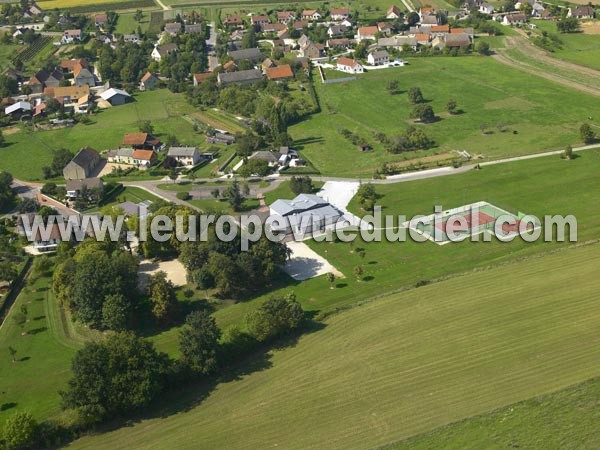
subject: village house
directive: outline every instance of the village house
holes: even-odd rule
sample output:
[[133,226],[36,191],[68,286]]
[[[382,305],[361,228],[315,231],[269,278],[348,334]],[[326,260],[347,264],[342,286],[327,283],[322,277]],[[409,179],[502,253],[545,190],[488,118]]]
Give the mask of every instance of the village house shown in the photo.
[[444,48],[462,48],[467,47],[471,44],[471,40],[468,34],[462,33],[458,33],[454,34],[448,34],[436,37],[432,40],[431,45],[432,47],[440,50]]
[[292,11],[281,11],[277,12],[277,18],[278,22],[284,25],[286,25],[294,21],[295,19],[295,13]]
[[527,16],[524,14],[506,14],[503,19],[502,24],[507,26],[514,25],[518,25],[523,24],[527,22]]
[[32,238],[34,248],[39,252],[52,252],[56,250],[61,241],[61,236],[60,229],[57,223],[53,223],[51,227],[48,235],[42,232],[42,228],[38,226],[35,230],[36,234]]
[[364,27],[359,27],[358,29],[358,33],[356,37],[356,41],[360,42],[363,40],[376,40],[379,30],[377,26],[366,26]]
[[262,32],[266,34],[276,34],[282,31],[283,31],[287,30],[286,26],[280,23],[276,23],[272,24],[270,23],[263,26],[262,27]]
[[125,44],[126,43],[140,44],[141,42],[140,38],[138,34],[126,34],[122,36]]
[[156,61],[159,62],[165,57],[172,53],[177,51],[177,44],[167,44],[163,45],[156,45],[151,54],[151,58]]
[[268,16],[264,15],[259,15],[255,16],[251,16],[251,23],[252,25],[261,27],[265,25],[270,23],[270,20]]
[[170,147],[167,156],[175,161],[179,164],[187,167],[191,167],[196,165],[200,160],[200,154],[197,147]]
[[338,48],[346,50],[350,48],[350,40],[347,38],[341,38],[337,39],[331,39],[326,42],[326,46],[330,49]]
[[340,57],[337,61],[336,66],[338,70],[349,73],[354,74],[364,73],[364,69],[362,65],[357,61],[353,59],[345,57]]
[[377,66],[384,65],[389,63],[389,53],[385,50],[380,50],[369,53],[367,60],[368,61],[370,65]]
[[246,60],[253,62],[258,62],[262,60],[263,56],[259,48],[250,48],[246,49],[231,51],[230,50],[229,55],[235,63]]
[[390,23],[380,22],[377,26],[379,32],[385,36],[390,36],[392,33],[393,29]]
[[93,177],[95,178],[79,179],[71,179],[67,180],[66,187],[66,196],[71,199],[75,199],[78,198],[83,190],[97,190],[101,192],[103,188],[103,182],[101,178]]
[[78,29],[72,29],[70,30],[65,30],[62,37],[61,36],[60,44],[62,45],[66,45],[81,42],[82,38],[82,31]]
[[594,7],[587,5],[583,5],[585,6],[581,6],[569,8],[567,13],[567,17],[573,17],[579,19],[594,19]]
[[317,21],[321,19],[322,15],[316,10],[304,10],[301,15],[302,20],[313,21]]
[[208,73],[199,73],[193,74],[192,79],[193,77],[193,85],[196,86],[200,85],[203,82],[211,78],[215,78],[214,74],[210,72],[206,72]]
[[73,86],[59,87],[52,88],[50,87],[46,88],[43,93],[44,97],[49,98],[53,98],[60,102],[66,111],[73,111],[79,113],[86,112],[89,105],[89,99],[90,91],[88,85],[76,86],[78,85],[71,85]]
[[87,86],[92,87],[96,84],[94,75],[93,74],[88,67],[84,67],[80,65],[76,65],[73,72],[74,76],[73,78],[73,82],[75,86]]
[[157,150],[161,147],[161,143],[159,139],[147,133],[139,132],[134,133],[126,133],[123,138],[121,145],[127,148],[132,148],[135,150],[139,149],[152,150]]
[[151,150],[138,149],[133,151],[132,158],[132,163],[140,168],[145,168],[149,167],[156,161],[157,157],[155,151]]
[[32,105],[28,102],[20,101],[6,107],[4,111],[6,115],[10,115],[14,117],[19,117],[32,111]]
[[207,136],[206,139],[207,142],[213,144],[220,144],[229,145],[235,143],[235,136],[228,134],[218,132],[211,136]]
[[217,76],[217,81],[220,86],[225,86],[229,84],[237,83],[244,84],[249,84],[254,83],[259,81],[263,78],[262,71],[255,69],[248,70],[244,70],[235,72],[227,73],[219,73]]
[[105,25],[108,21],[108,17],[106,13],[98,13],[100,14],[95,14],[93,17],[94,23],[96,27],[101,27]]
[[489,15],[493,14],[495,10],[494,7],[490,4],[486,2],[483,2],[479,7],[479,12],[483,14],[487,14]]
[[386,19],[391,20],[396,20],[403,16],[401,9],[397,6],[393,5],[388,8],[388,9],[386,13]]
[[240,15],[227,15],[224,21],[224,25],[228,27],[238,27],[243,25],[244,23]]
[[101,161],[99,153],[95,150],[89,147],[85,147],[79,151],[63,170],[63,175],[66,180],[77,179],[82,179],[89,178]]
[[142,91],[149,90],[153,90],[157,88],[159,83],[159,79],[150,72],[146,72],[146,74],[140,79],[139,88]]
[[310,41],[304,45],[300,50],[300,56],[311,59],[317,59],[323,56],[324,51],[324,47],[322,44],[318,44]]
[[113,106],[122,105],[129,101],[131,97],[126,91],[120,89],[114,88],[109,88],[100,94],[101,99],[109,103]]
[[109,163],[126,164],[132,164],[132,160],[133,154],[135,150],[132,148],[120,148],[115,150],[111,150],[106,153],[107,160]]
[[336,9],[332,9],[330,10],[330,14],[331,20],[335,21],[339,21],[347,19],[350,17],[350,13],[349,8],[338,8]]
[[184,33],[189,34],[202,34],[204,30],[202,24],[186,24],[184,28]]
[[164,29],[166,33],[173,36],[181,32],[182,26],[183,25],[179,22],[171,22],[173,23],[169,23],[165,24]]
[[331,25],[328,30],[327,33],[330,38],[332,38],[339,37],[344,35],[349,31],[348,28],[342,25]]
[[51,72],[46,71],[45,69],[41,69],[33,76],[29,80],[27,84],[31,89],[32,93],[39,94],[43,92],[44,88],[49,87],[58,87],[64,76],[61,70],[55,69]]
[[415,37],[407,36],[393,36],[395,37],[384,38],[380,38],[377,43],[377,48],[392,48],[398,50],[403,50],[403,48],[409,48],[415,51],[417,50],[417,41]]
[[288,79],[293,78],[294,76],[291,66],[286,64],[287,65],[282,65],[277,67],[273,67],[266,70],[267,79],[271,81],[276,81]]
[[297,31],[302,31],[308,27],[308,23],[305,21],[297,21],[292,24],[291,28]]

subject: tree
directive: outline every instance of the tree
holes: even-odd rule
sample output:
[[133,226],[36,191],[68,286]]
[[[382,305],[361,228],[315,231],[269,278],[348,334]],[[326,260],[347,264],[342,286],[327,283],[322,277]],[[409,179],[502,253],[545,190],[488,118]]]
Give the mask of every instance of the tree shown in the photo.
[[4,260],[0,262],[0,280],[4,281],[11,282],[17,277],[18,273],[14,265],[8,260]]
[[580,130],[580,134],[581,138],[585,144],[590,144],[594,142],[596,138],[595,134],[590,125],[586,123],[585,123],[581,125]]
[[297,176],[299,177],[292,176],[290,180],[290,188],[292,192],[296,195],[303,193],[312,193],[315,189],[312,180],[309,176]]
[[232,209],[236,212],[240,211],[245,200],[241,193],[239,183],[237,180],[234,180],[228,187],[225,191],[224,194]]
[[569,160],[573,159],[574,154],[573,153],[573,149],[570,145],[566,147],[563,158]]
[[179,335],[180,343],[180,348],[183,362],[191,369],[195,372],[204,375],[212,373],[217,369],[217,354],[219,347],[219,340],[221,336],[221,332],[216,323],[215,319],[206,311],[194,311],[186,317],[185,324],[182,328]]
[[102,324],[105,328],[116,331],[123,331],[127,328],[127,324],[129,315],[129,303],[123,295],[119,294],[110,295],[105,298],[102,308]]
[[563,18],[557,21],[556,25],[559,32],[564,33],[575,33],[579,31],[580,27],[579,20],[573,17],[568,18]]
[[358,282],[360,282],[363,274],[363,270],[362,266],[356,266],[353,272]]
[[7,172],[0,172],[0,210],[4,208],[8,204],[10,204],[14,199],[14,194],[11,187],[13,180],[13,178],[11,174]]
[[87,342],[82,349],[77,352],[72,362],[72,377],[65,392],[61,392],[64,407],[76,409],[90,421],[96,421],[116,415],[122,415],[146,406],[164,389],[164,375],[168,363],[166,355],[157,353],[152,343],[131,333],[116,333],[101,341]]
[[138,9],[135,13],[134,16],[134,20],[139,23],[143,18],[143,14],[142,10]]
[[424,100],[422,93],[419,87],[411,87],[407,92],[409,103],[414,104],[422,103]]
[[242,41],[242,49],[256,48],[258,44],[258,40],[256,34],[256,32],[253,26],[250,26],[247,31],[244,35]]
[[0,147],[4,144],[5,140],[4,136],[1,130],[0,131]]
[[13,316],[13,320],[21,329],[22,331],[24,326],[27,321],[27,317],[23,312],[19,311],[20,312],[16,312]]
[[422,104],[418,104],[417,103],[410,114],[410,118],[419,120],[424,123],[429,123],[435,120],[435,113],[430,105]]
[[361,206],[365,211],[373,211],[377,198],[375,187],[372,183],[364,183],[360,185],[360,186],[356,194],[356,198]]
[[220,196],[220,190],[217,188],[215,188],[211,190],[211,195],[214,199],[218,199]]
[[334,274],[332,272],[328,272],[330,273],[327,273],[327,281],[328,281],[330,285],[330,289],[334,289],[334,283],[336,278]]
[[457,104],[456,100],[452,99],[450,99],[447,103],[446,107],[447,111],[451,114],[456,114],[457,110]]
[[38,429],[38,424],[32,416],[27,412],[17,412],[7,419],[5,425],[3,438],[5,442],[5,448],[9,450],[15,450],[29,448],[33,448]]
[[304,311],[293,293],[284,297],[272,297],[246,316],[246,322],[249,332],[254,338],[260,342],[264,342],[288,334],[300,326],[304,318]]
[[420,21],[420,17],[419,14],[413,11],[407,15],[407,22],[409,26],[412,26],[416,24]]
[[479,54],[484,55],[489,55],[490,53],[490,47],[488,42],[482,40],[478,40],[476,46],[476,50]]
[[172,323],[176,317],[179,311],[179,307],[173,283],[165,277],[168,275],[164,272],[160,271],[151,277],[149,282],[148,291],[152,307],[152,314],[160,323]]
[[11,356],[11,359],[13,363],[15,363],[17,362],[16,357],[17,351],[14,347],[10,346],[9,345],[8,349]]
[[149,120],[145,120],[140,123],[139,127],[139,131],[143,133],[148,133],[146,134],[152,135],[154,130],[153,126]]
[[396,80],[391,80],[387,85],[387,89],[390,94],[393,95],[397,92],[399,86],[399,82]]

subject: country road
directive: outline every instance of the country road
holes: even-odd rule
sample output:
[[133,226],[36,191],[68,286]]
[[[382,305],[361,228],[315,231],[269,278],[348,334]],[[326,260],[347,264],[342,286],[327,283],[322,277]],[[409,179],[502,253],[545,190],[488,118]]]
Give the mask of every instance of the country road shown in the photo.
[[158,5],[164,10],[170,10],[171,8],[170,6],[166,5],[160,0],[155,0]]

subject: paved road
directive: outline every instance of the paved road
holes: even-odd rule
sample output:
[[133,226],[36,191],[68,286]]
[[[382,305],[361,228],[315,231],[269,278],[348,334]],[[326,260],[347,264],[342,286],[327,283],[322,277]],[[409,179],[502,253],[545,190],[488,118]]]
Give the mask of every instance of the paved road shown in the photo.
[[217,43],[218,35],[215,22],[211,22],[209,25],[209,36],[206,41],[208,52],[208,68],[211,72],[215,70],[219,64],[219,61],[216,55],[215,51]]

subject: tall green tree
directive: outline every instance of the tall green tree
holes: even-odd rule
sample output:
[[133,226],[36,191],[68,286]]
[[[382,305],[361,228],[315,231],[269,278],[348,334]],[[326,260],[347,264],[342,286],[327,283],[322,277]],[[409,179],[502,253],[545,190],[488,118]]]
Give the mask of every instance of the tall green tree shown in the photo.
[[182,360],[191,370],[202,375],[206,375],[214,372],[217,368],[217,355],[219,347],[219,340],[221,336],[221,332],[214,319],[207,311],[194,311],[186,317],[185,324],[182,328],[179,335]]
[[148,291],[151,303],[152,314],[159,322],[165,324],[172,323],[177,317],[179,313],[179,306],[176,295],[174,286],[172,282],[166,278],[166,273],[161,271],[151,277],[148,287]]
[[256,339],[261,342],[265,341],[286,335],[300,327],[304,319],[304,313],[300,304],[296,299],[295,295],[292,294],[284,297],[272,297],[246,316],[246,323],[250,334]]
[[4,443],[7,450],[15,450],[33,448],[36,439],[39,426],[37,422],[29,412],[17,412],[6,420],[3,436]]

